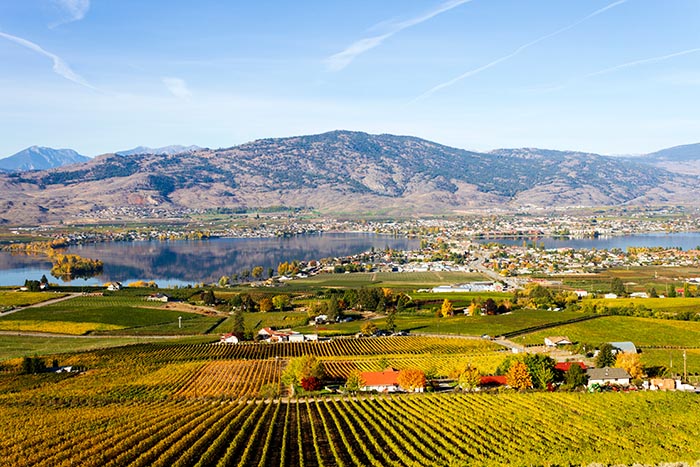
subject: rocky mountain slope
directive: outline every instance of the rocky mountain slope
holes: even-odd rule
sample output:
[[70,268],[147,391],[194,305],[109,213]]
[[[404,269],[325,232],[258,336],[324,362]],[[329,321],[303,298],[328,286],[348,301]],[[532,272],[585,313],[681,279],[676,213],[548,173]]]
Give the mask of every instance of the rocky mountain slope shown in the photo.
[[639,162],[667,170],[675,173],[700,175],[700,143],[677,146],[665,149],[636,158]]
[[414,137],[335,131],[318,135],[260,140],[227,149],[203,149],[177,154],[119,155],[107,154],[80,165],[44,171],[0,176],[0,217],[11,223],[25,218],[37,221],[64,220],[73,216],[88,217],[93,213],[107,208],[129,206],[154,206],[178,208],[244,208],[274,206],[309,207],[332,213],[438,214],[497,208],[592,206],[635,204],[679,204],[697,202],[697,178],[672,173],[628,160],[591,154],[533,149],[505,149],[481,153],[452,148]]

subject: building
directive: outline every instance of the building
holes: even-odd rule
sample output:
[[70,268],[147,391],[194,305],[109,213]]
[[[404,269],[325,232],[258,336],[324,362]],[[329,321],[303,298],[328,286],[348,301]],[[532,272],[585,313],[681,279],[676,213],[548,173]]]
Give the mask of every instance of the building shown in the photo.
[[619,342],[610,342],[610,344],[613,348],[613,353],[622,352],[627,353],[631,353],[635,354],[639,352],[638,351],[634,343],[627,341],[623,341]]
[[568,337],[564,336],[552,336],[544,338],[545,345],[549,347],[556,347],[560,345],[568,345],[572,344]]
[[561,372],[565,373],[569,370],[572,365],[578,365],[583,371],[587,371],[587,367],[584,362],[559,362],[555,364],[555,370],[561,371]]
[[122,286],[123,285],[119,282],[110,282],[106,284],[106,287],[108,291],[116,291],[121,290]]
[[631,377],[627,371],[621,368],[607,367],[601,368],[591,368],[586,371],[588,378],[588,388],[596,384],[600,385],[613,384],[625,386],[630,385]]
[[361,372],[361,378],[364,384],[360,391],[392,392],[400,392],[400,386],[398,382],[398,377],[399,371],[391,367],[379,372]]
[[147,301],[154,301],[166,303],[168,302],[169,298],[167,295],[160,293],[156,293],[148,296],[146,298]]
[[228,333],[230,334],[225,334],[220,337],[220,343],[231,344],[235,344],[239,343],[239,341],[238,337],[233,334]]

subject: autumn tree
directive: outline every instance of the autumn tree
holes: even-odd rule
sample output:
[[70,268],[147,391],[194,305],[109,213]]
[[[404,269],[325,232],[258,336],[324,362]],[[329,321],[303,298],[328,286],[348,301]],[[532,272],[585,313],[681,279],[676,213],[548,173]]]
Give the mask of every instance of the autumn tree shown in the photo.
[[480,383],[480,373],[477,368],[472,366],[470,363],[462,367],[456,367],[451,371],[449,376],[456,381],[458,387],[463,390],[468,391],[473,391]]
[[639,354],[626,352],[618,352],[615,361],[615,367],[623,369],[629,373],[633,379],[641,379],[644,375],[644,369]]
[[346,391],[352,394],[354,394],[361,390],[361,388],[365,386],[365,382],[362,378],[360,371],[355,370],[350,373],[346,381],[345,388]]
[[306,355],[296,358],[292,358],[283,373],[281,378],[283,383],[292,386],[292,388],[301,385],[302,380],[313,377],[320,381],[324,380],[325,374],[325,370],[322,362],[312,355]]
[[271,299],[267,297],[263,297],[265,298],[260,299],[258,303],[259,311],[262,312],[268,312],[272,311],[274,307],[273,303]]
[[275,308],[276,308],[281,311],[285,310],[285,309],[289,308],[290,304],[290,300],[288,295],[280,294],[282,295],[277,295],[272,298],[272,302]]
[[361,330],[362,334],[368,336],[372,335],[376,333],[378,329],[375,323],[371,321],[368,321],[361,326]]
[[225,287],[229,285],[230,283],[230,277],[224,275],[219,279],[218,284],[221,287]]
[[425,374],[422,370],[418,369],[406,369],[400,371],[397,377],[397,381],[400,387],[409,392],[413,392],[418,389],[423,389],[426,385],[426,379]]
[[598,368],[609,367],[614,365],[616,360],[615,356],[613,353],[613,347],[610,343],[605,343],[600,346],[595,362],[595,366]]
[[262,276],[264,269],[262,266],[255,266],[252,270],[252,274],[253,278],[258,279]]
[[453,316],[454,312],[454,310],[453,305],[451,301],[445,298],[442,304],[440,314],[444,317]]
[[512,363],[506,377],[507,384],[514,389],[527,389],[533,387],[532,381],[526,364],[519,361],[517,361]]

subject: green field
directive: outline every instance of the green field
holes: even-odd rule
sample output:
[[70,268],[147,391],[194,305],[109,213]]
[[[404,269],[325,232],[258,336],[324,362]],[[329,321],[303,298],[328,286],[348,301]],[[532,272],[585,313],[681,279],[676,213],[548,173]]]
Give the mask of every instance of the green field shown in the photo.
[[[679,349],[643,349],[642,356],[642,361],[645,367],[665,367],[675,374],[683,374],[683,350]],[[700,349],[686,349],[687,363],[687,369],[688,375],[696,376],[700,374]]]
[[514,338],[514,341],[526,344],[542,344],[545,337],[555,335],[564,335],[573,341],[597,345],[604,342],[619,341],[632,341],[637,346],[687,346],[694,347],[700,345],[700,322],[655,319],[620,316],[608,316],[573,324],[564,325]]
[[[163,341],[163,339],[127,337],[102,337],[98,338],[54,337],[0,335],[0,361],[30,356],[54,355],[114,347],[138,343]],[[180,342],[197,342],[192,338],[173,338]]]
[[80,297],[46,306],[21,310],[8,316],[0,317],[0,330],[52,332],[66,334],[83,334],[93,331],[105,332],[126,329],[139,329],[158,334],[177,334],[185,332],[177,328],[178,317],[182,316],[183,326],[202,332],[216,323],[212,318],[196,314],[165,310],[160,303],[155,304],[136,297],[96,296]]
[[49,300],[63,297],[65,294],[45,292],[19,292],[2,290],[0,293],[0,310],[4,309],[31,305],[43,302]]
[[611,308],[619,308],[641,306],[653,311],[666,312],[673,314],[687,311],[692,312],[700,312],[700,298],[694,297],[685,298],[683,297],[676,297],[672,298],[628,298],[606,299],[597,299],[585,300],[584,303],[589,302],[596,305],[602,305]]
[[454,272],[426,272],[404,273],[376,272],[376,273],[323,274],[301,279],[295,279],[288,283],[289,287],[297,288],[322,287],[356,288],[372,286],[395,288],[425,288],[434,286],[486,280],[486,276],[476,273]]
[[[564,321],[585,316],[577,312],[555,312],[536,310],[519,310],[508,314],[489,316],[474,316],[456,315],[452,317],[438,318],[432,313],[419,312],[415,313],[407,312],[398,314],[396,318],[396,325],[398,330],[427,333],[480,336],[484,334],[495,336],[535,326]],[[320,325],[316,328],[312,327],[295,328],[300,331],[311,332],[317,329],[320,334],[352,334],[359,331],[365,321],[351,321],[353,322],[327,325]],[[385,318],[372,320],[381,330],[385,325]]]

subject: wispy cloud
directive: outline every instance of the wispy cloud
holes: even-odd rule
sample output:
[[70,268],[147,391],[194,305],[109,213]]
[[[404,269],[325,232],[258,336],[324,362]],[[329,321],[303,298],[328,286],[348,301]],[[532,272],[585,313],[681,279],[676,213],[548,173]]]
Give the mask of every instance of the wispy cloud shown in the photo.
[[171,94],[176,97],[182,99],[186,99],[192,96],[191,92],[187,86],[186,82],[183,79],[171,77],[163,77],[162,80],[163,83]]
[[326,61],[327,68],[331,71],[339,71],[345,68],[356,58],[360,55],[378,46],[387,39],[401,31],[424,22],[440,14],[448,11],[456,7],[469,2],[473,0],[449,0],[444,2],[434,9],[416,17],[399,22],[380,23],[380,25],[375,25],[373,29],[380,27],[388,29],[383,33],[361,39],[349,45],[346,49],[327,58]]
[[54,3],[66,14],[66,18],[59,22],[51,25],[53,27],[70,22],[82,20],[87,13],[90,7],[90,0],[54,0]]
[[67,63],[60,57],[44,49],[35,43],[19,37],[9,34],[0,31],[0,37],[4,38],[51,59],[53,63],[53,71],[59,75],[75,83],[93,90],[98,90],[90,84],[82,77],[73,71]]
[[468,71],[452,79],[437,85],[417,97],[414,101],[421,100],[430,96],[436,92],[451,86],[465,79],[478,74],[518,55],[529,48],[539,43],[568,31],[581,24],[605,12],[610,9],[627,2],[629,0],[617,0],[572,23],[553,32],[540,37],[520,46],[512,52],[506,55],[474,69]]

